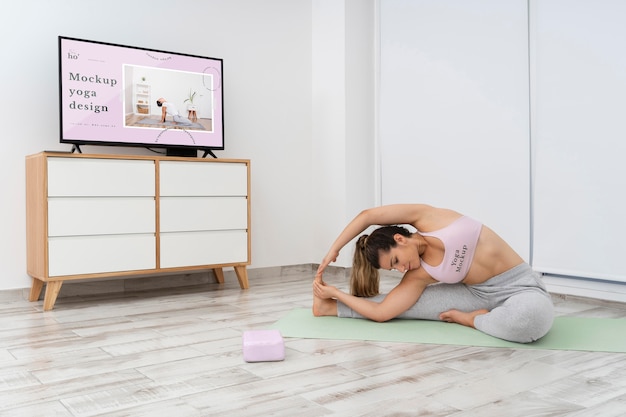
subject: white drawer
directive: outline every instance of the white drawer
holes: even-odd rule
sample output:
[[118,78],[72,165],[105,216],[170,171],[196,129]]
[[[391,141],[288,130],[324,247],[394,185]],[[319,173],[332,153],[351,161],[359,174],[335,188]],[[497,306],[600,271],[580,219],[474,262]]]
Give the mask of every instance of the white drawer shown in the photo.
[[107,236],[87,236],[50,238],[48,243],[49,255],[49,277],[58,276],[96,273],[129,271],[151,269],[156,268],[156,240],[154,235],[109,235]]
[[246,196],[248,178],[247,165],[243,163],[235,163],[172,161],[160,161],[159,168],[160,196]]
[[155,207],[154,197],[145,197],[133,198],[129,197],[103,198],[90,198],[65,197],[61,198],[49,198],[48,203],[48,236],[95,235],[101,234],[152,233],[156,232]]
[[241,229],[246,230],[248,226],[248,209],[246,197],[161,197],[160,202],[160,232],[225,230],[232,229]]
[[155,196],[155,161],[102,159],[92,158],[87,159],[75,158],[49,157],[48,162],[48,196]]
[[248,259],[248,240],[246,231],[216,231],[212,232],[161,233],[160,253],[161,259],[160,267],[165,268],[191,266],[238,263],[246,263]]

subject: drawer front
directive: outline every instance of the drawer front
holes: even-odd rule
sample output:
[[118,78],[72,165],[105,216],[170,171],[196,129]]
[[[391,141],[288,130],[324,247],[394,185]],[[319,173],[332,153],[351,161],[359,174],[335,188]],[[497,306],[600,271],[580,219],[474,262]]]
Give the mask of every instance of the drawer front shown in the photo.
[[49,259],[49,277],[58,276],[142,270],[156,268],[156,240],[154,235],[111,235],[107,236],[85,236],[50,238],[48,243]]
[[190,231],[201,231],[239,229],[247,230],[248,226],[248,201],[246,197],[161,197],[160,202],[160,232]]
[[47,161],[48,165],[48,196],[155,196],[155,161],[102,159],[92,158],[75,158],[49,157]]
[[161,259],[161,268],[239,263],[248,263],[248,237],[246,231],[215,231],[210,232],[166,233],[161,235],[160,251]]
[[105,198],[49,198],[48,203],[48,236],[96,235],[115,234],[155,233],[156,228],[155,211],[155,201],[153,197],[143,197],[135,198],[127,197]]
[[247,196],[248,169],[245,163],[192,162],[181,161],[160,161],[159,168],[160,196]]

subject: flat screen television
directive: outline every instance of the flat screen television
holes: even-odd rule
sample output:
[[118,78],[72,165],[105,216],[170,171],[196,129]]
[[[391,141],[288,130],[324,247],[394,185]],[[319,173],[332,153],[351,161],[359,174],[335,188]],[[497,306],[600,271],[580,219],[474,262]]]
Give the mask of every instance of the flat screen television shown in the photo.
[[79,39],[59,36],[60,135],[60,142],[74,145],[71,149],[80,151],[80,145],[140,146],[150,149],[154,148],[163,149],[170,155],[196,156],[199,150],[215,157],[212,150],[224,150],[223,75],[223,63],[222,59]]

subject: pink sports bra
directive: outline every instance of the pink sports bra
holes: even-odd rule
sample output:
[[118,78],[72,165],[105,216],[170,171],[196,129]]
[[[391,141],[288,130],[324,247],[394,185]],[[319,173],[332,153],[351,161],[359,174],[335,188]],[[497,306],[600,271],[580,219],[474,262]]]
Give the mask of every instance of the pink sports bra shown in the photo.
[[454,284],[462,281],[466,276],[471,264],[482,227],[481,223],[467,216],[463,216],[453,222],[444,228],[431,232],[419,232],[421,235],[433,237],[440,239],[443,243],[444,247],[444,256],[442,262],[437,266],[432,266],[422,261],[421,266],[435,279],[443,283]]

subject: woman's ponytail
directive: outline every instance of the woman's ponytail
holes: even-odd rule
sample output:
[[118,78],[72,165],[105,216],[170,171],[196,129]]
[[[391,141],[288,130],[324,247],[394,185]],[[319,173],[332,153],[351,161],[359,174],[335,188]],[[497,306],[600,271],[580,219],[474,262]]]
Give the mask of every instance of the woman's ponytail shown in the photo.
[[379,294],[379,271],[367,260],[367,243],[368,235],[361,235],[357,241],[353,261],[353,265],[350,278],[350,290],[352,295],[360,297],[372,297]]

